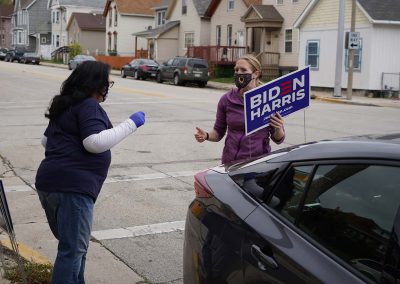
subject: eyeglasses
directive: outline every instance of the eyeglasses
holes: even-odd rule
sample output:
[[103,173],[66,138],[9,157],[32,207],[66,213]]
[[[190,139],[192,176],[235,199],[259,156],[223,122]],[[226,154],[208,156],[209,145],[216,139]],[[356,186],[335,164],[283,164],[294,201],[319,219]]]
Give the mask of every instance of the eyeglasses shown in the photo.
[[108,87],[109,89],[113,87],[114,83],[114,81],[110,81]]

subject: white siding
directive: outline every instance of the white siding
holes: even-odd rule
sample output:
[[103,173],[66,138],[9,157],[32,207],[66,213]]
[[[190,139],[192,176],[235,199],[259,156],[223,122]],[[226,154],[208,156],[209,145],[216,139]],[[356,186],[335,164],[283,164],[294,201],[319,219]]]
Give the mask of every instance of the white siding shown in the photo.
[[185,40],[185,33],[194,33],[194,46],[205,45],[209,45],[209,32],[210,22],[206,20],[201,20],[194,5],[192,1],[187,0],[187,11],[185,15],[182,15],[182,0],[177,0],[174,8],[170,16],[169,21],[179,20],[180,22],[178,47],[176,55],[180,55],[181,56],[186,55],[187,50],[184,48]]
[[[299,2],[294,3],[290,0],[284,0],[283,5],[276,5],[276,0],[263,0],[263,5],[273,5],[278,11],[284,19],[282,26],[282,28],[279,32],[279,37],[278,52],[281,54],[280,59],[280,66],[297,66],[299,51],[298,43],[299,39],[299,33],[298,29],[292,28],[294,23],[306,7],[310,0],[299,0]],[[285,29],[292,29],[292,52],[286,53],[285,50]],[[273,42],[275,33],[272,36],[271,42],[272,40]],[[273,49],[270,51],[275,51],[273,47],[269,47]]]
[[[152,25],[154,21],[152,17],[145,17],[131,16],[119,15],[118,20],[118,26],[113,28],[118,32],[117,41],[117,47],[118,55],[125,56],[134,55],[135,49],[135,37],[131,34],[145,30],[148,26]],[[137,49],[147,50],[147,39],[139,37],[137,43]]]
[[[306,49],[307,41],[312,40],[319,40],[319,66],[318,70],[311,70],[310,82],[312,87],[325,87],[334,88],[336,60],[337,30],[333,29],[319,29],[317,30],[313,30],[301,31],[299,63],[299,68],[303,68],[305,66],[306,58]],[[371,65],[370,58],[371,51],[370,47],[371,41],[371,30],[368,28],[357,29],[362,39],[363,47],[362,52],[361,71],[357,71],[353,72],[353,89],[369,89],[370,73]],[[347,88],[347,79],[348,73],[345,67],[345,51],[343,48],[342,75],[342,87]]]
[[178,43],[179,29],[180,28],[176,27],[163,34],[160,38],[156,40],[155,50],[157,51],[155,60],[160,63],[162,63],[168,59],[176,55],[176,53],[178,49]]
[[[243,31],[245,35],[245,24],[241,20],[241,16],[246,12],[247,8],[242,0],[236,1],[235,0],[234,9],[230,11],[227,10],[227,0],[222,0],[213,15],[211,19],[211,23],[210,42],[211,45],[216,45],[216,26],[221,26],[221,45],[226,46],[227,44],[227,25],[232,25],[232,45],[235,45],[235,40],[237,43],[237,31]],[[242,43],[245,44],[245,42]]]
[[400,25],[374,25],[371,33],[373,39],[370,44],[371,44],[371,57],[370,55],[371,64],[369,69],[370,75],[370,89],[381,89],[381,78],[382,72],[389,73],[400,73],[400,54],[399,50],[400,44]]

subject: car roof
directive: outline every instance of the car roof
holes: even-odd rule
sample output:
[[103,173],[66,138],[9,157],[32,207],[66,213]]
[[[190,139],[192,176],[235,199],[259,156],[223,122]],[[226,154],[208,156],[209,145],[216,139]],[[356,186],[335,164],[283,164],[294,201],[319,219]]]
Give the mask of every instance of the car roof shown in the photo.
[[378,134],[347,137],[320,141],[303,144],[280,150],[273,152],[276,153],[282,151],[287,153],[283,155],[280,155],[270,160],[272,162],[295,161],[301,161],[319,159],[317,160],[330,159],[376,159],[395,160],[400,161],[400,133],[395,133],[386,135]]

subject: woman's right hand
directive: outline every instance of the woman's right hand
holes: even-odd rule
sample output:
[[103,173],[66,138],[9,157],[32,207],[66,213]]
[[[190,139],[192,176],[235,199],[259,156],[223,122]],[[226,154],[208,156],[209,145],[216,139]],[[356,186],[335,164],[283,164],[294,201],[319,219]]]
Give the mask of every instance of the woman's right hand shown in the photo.
[[197,141],[197,142],[201,143],[205,141],[207,136],[207,132],[202,129],[198,127],[196,127],[197,132],[194,134],[195,138]]

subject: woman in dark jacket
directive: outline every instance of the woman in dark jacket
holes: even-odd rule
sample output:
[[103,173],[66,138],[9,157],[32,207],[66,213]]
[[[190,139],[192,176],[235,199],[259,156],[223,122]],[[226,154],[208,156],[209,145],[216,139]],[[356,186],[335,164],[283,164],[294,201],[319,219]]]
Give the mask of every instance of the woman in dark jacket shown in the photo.
[[94,61],[87,61],[77,67],[62,85],[60,93],[54,97],[46,114],[49,122],[42,139],[42,144],[45,148],[45,157],[38,168],[35,185],[43,208],[44,208],[49,225],[54,235],[59,240],[57,257],[54,265],[52,283],[84,283],[85,260],[90,238],[93,215],[93,208],[109,169],[111,158],[110,149],[132,133],[145,122],[145,116],[143,112],[137,112],[115,127],[111,123],[105,111],[100,105],[107,97],[108,91],[114,83],[109,80],[109,65]]

